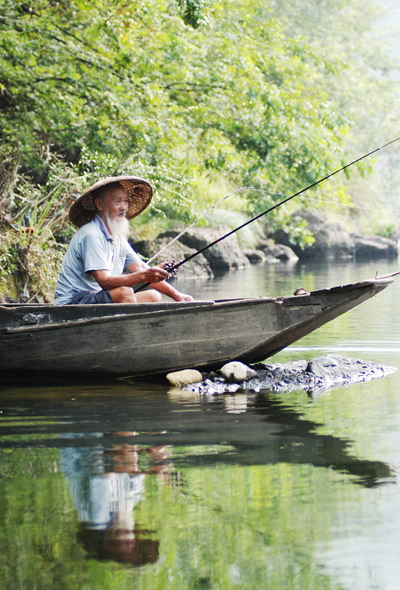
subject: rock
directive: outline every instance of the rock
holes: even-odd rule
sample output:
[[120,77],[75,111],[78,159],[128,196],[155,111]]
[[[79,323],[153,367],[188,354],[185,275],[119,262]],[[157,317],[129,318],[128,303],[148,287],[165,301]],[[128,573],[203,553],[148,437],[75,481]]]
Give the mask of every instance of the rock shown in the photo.
[[[213,271],[217,271],[243,268],[249,266],[249,261],[241,249],[239,248],[236,235],[232,235],[220,243],[214,245],[203,253]],[[182,243],[196,251],[200,250],[209,244],[221,237],[230,230],[226,228],[212,229],[206,228],[195,230],[191,230],[184,234],[180,239]]]
[[[318,257],[338,259],[343,258],[360,258],[364,259],[393,258],[397,257],[399,252],[397,241],[379,236],[367,236],[348,232],[340,222],[328,222],[324,215],[316,211],[305,211],[299,210],[292,217],[293,226],[306,222],[306,229],[313,237],[314,243],[307,245],[294,244],[287,232],[281,229],[271,235],[274,240],[292,248],[300,258],[314,258]],[[271,248],[270,253],[276,257]]]
[[321,368],[330,367],[337,367],[339,364],[338,359],[339,358],[334,355],[330,356],[331,355],[326,355],[322,357],[318,357],[309,362],[307,366],[306,370],[311,371],[313,371],[313,369],[321,367]]
[[315,241],[311,246],[303,248],[303,256],[313,257],[320,256],[337,259],[342,258],[350,258],[354,256],[355,249],[355,245],[353,240],[342,224],[338,223],[326,223],[318,228],[314,227],[312,229],[313,236]]
[[262,251],[266,258],[267,262],[271,263],[282,262],[289,262],[296,263],[299,259],[295,252],[289,246],[284,244],[276,243],[271,239],[265,239],[260,241],[257,245],[257,249]]
[[[377,364],[369,361],[354,359],[331,354],[322,357],[318,357],[308,362],[304,360],[283,364],[268,365],[264,363],[257,363],[253,368],[236,361],[227,364],[220,370],[224,377],[207,378],[203,381],[186,386],[190,391],[208,395],[222,394],[246,391],[256,393],[262,391],[278,393],[283,393],[295,391],[305,391],[314,398],[318,397],[328,390],[387,376],[395,372],[396,368]],[[249,372],[245,372],[245,368],[251,369],[253,376],[249,378]],[[232,377],[243,381],[232,383]],[[234,368],[238,369],[235,375]]]
[[243,252],[248,259],[251,264],[258,264],[266,261],[266,257],[263,251],[258,249],[254,250],[245,249]]
[[355,251],[355,245],[354,241],[349,233],[341,223],[337,222],[328,222],[326,218],[320,213],[315,211],[307,211],[299,210],[293,215],[292,220],[294,226],[306,222],[306,229],[312,234],[314,241],[312,244],[302,245],[292,243],[289,234],[282,230],[278,230],[272,236],[276,241],[291,247],[299,258],[313,258],[317,257],[338,259],[343,258],[350,258],[354,257]]
[[228,382],[241,383],[257,376],[257,372],[246,365],[238,361],[233,361],[224,365],[219,371]]
[[380,236],[365,236],[358,234],[351,234],[355,244],[355,258],[364,259],[393,258],[398,257],[398,246],[396,241]]
[[175,387],[181,387],[195,383],[200,383],[203,379],[202,373],[197,370],[193,369],[186,369],[179,371],[170,373],[166,375],[166,377],[170,384]]
[[305,360],[297,360],[295,361],[289,362],[285,364],[285,367],[290,370],[302,372],[306,371],[309,364],[309,362]]
[[[194,278],[212,278],[214,275],[208,262],[202,254],[200,254],[180,267],[178,273],[177,277]],[[144,240],[132,243],[133,248],[146,259],[150,258],[170,242],[179,232],[178,230],[175,232],[165,232],[154,241]],[[150,264],[156,265],[164,261],[170,260],[181,261],[197,251],[177,241],[173,243],[156,259]]]
[[290,262],[295,263],[300,259],[297,255],[293,250],[293,249],[286,245],[282,244],[275,244],[264,250],[267,257],[271,257],[278,260],[280,262]]
[[330,371],[334,367],[338,367],[339,363],[336,359],[327,355],[323,357],[318,357],[309,362],[305,370],[307,372],[312,373],[316,376],[326,380],[331,380],[331,375]]

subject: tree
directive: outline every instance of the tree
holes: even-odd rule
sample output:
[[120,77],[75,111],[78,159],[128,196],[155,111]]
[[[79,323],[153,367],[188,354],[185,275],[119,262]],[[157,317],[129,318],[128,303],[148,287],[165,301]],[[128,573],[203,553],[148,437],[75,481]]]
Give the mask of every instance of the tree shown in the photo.
[[[72,165],[78,191],[93,176],[127,170],[149,177],[158,190],[153,212],[174,219],[196,215],[205,205],[210,182],[228,188],[249,185],[272,192],[293,192],[346,162],[346,147],[353,146],[352,121],[357,120],[356,86],[368,94],[370,106],[376,97],[388,102],[391,89],[384,88],[375,72],[379,63],[371,62],[373,44],[366,45],[373,16],[371,0],[366,4],[358,0],[349,7],[343,0],[323,3],[307,0],[306,5],[291,1],[282,3],[241,0],[236,2],[195,0],[157,1],[81,0],[0,0],[0,131],[21,172],[43,187],[51,175],[51,161],[64,162],[68,171]],[[273,198],[249,192],[246,203],[253,210],[265,209]],[[342,186],[333,186],[326,193],[347,195]],[[358,57],[355,61],[344,60],[351,51]],[[361,32],[353,30],[354,24],[361,22]],[[309,18],[319,10],[316,24]],[[331,26],[340,17],[341,28]]]

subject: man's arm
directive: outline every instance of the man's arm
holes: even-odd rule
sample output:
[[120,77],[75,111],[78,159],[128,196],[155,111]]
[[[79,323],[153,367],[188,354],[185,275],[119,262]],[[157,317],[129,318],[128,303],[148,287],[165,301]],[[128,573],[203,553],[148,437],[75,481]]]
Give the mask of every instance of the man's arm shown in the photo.
[[141,283],[150,283],[155,284],[168,278],[168,272],[159,267],[142,267],[135,264],[129,267],[130,272],[126,274],[112,276],[109,270],[99,270],[91,271],[91,273],[101,288],[105,290],[110,290],[118,287],[125,286],[133,287]]
[[[165,277],[159,281],[155,281],[152,279],[147,279],[144,281],[139,281],[135,284],[138,284],[144,282],[149,282],[151,287],[163,294],[171,298],[176,301],[193,301],[193,297],[189,295],[182,293],[177,290],[163,279],[168,278],[168,272]],[[128,267],[129,272],[133,274],[149,271],[150,267],[142,261],[138,261]],[[159,267],[154,267],[160,270],[165,270]]]

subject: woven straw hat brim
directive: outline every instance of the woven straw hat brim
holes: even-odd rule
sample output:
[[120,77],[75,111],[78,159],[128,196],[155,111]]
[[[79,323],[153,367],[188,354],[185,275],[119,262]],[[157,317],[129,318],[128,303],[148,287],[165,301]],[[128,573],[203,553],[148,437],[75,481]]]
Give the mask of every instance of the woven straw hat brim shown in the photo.
[[138,215],[149,205],[152,198],[153,190],[151,185],[145,180],[141,178],[128,175],[123,176],[107,177],[97,182],[80,195],[69,211],[69,217],[72,223],[78,228],[94,219],[96,212],[96,207],[94,201],[94,192],[95,190],[112,183],[117,182],[124,188],[127,193],[129,201],[129,207],[126,216],[129,220]]

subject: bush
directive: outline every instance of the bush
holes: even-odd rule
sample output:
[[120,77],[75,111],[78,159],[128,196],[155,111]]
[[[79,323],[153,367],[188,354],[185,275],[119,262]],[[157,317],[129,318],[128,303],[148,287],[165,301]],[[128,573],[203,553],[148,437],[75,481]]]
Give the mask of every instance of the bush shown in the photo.
[[65,246],[57,243],[50,234],[35,235],[11,229],[0,235],[0,299],[45,302],[52,302],[58,272],[65,250]]

